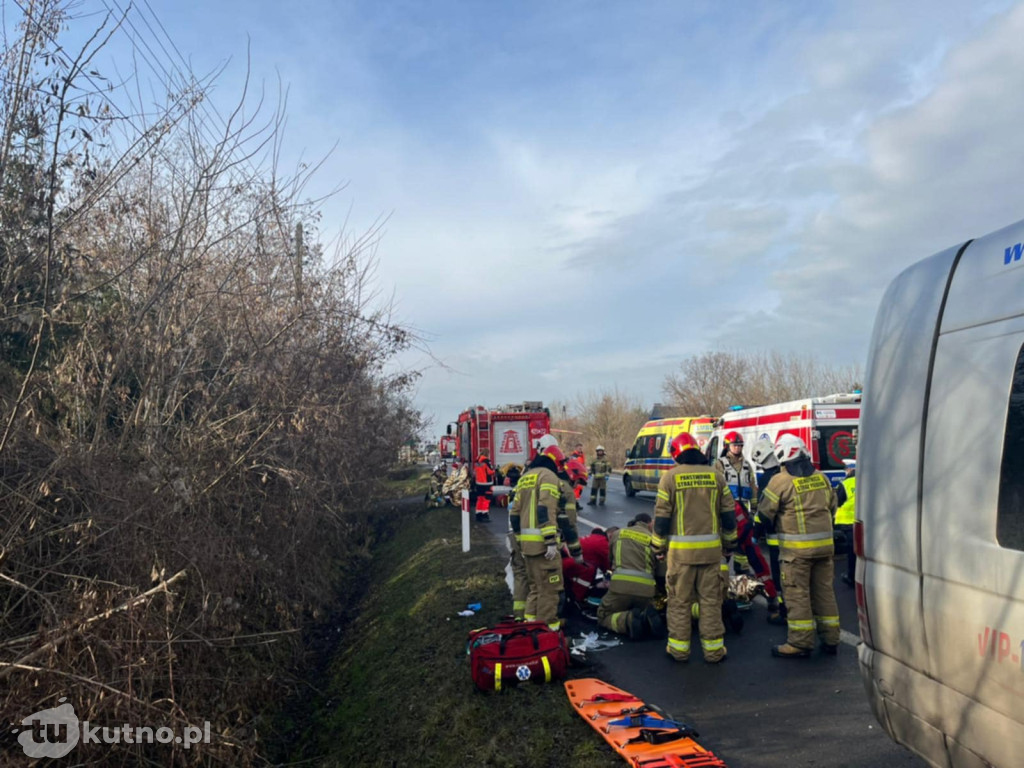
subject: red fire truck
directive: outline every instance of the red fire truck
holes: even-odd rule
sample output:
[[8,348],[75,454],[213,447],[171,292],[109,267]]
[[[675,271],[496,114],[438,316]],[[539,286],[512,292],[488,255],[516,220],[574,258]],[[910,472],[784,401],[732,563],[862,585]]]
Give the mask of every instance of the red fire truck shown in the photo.
[[456,457],[456,438],[452,435],[445,435],[440,438],[439,445],[439,451],[441,459],[446,461]]
[[461,461],[475,462],[483,450],[487,451],[493,465],[499,468],[510,462],[524,466],[536,456],[534,444],[539,437],[550,432],[550,413],[539,401],[528,401],[523,403],[503,406],[489,409],[482,406],[471,407],[459,414],[457,422],[448,425],[447,434],[455,437],[457,457]]

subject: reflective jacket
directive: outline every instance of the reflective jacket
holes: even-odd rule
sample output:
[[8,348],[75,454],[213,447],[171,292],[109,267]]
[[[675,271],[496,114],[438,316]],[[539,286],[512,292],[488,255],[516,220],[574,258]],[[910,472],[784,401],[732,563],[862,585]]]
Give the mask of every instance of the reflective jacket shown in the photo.
[[751,506],[756,507],[758,502],[758,490],[756,474],[751,464],[740,455],[735,457],[728,453],[718,459],[716,465],[721,469],[732,494],[734,498],[747,503]]
[[544,555],[547,545],[558,545],[558,532],[557,521],[561,496],[559,480],[554,471],[546,466],[535,464],[522,475],[516,487],[515,497],[509,509],[510,525],[520,544],[520,548],[524,556]]
[[656,550],[668,552],[668,565],[670,570],[673,564],[717,564],[722,556],[722,542],[734,544],[736,540],[735,502],[720,470],[705,464],[677,464],[663,473],[660,479],[655,507],[655,521],[653,543]]
[[853,525],[855,521],[855,500],[856,478],[854,474],[842,480],[842,485],[846,491],[846,501],[836,510],[835,521],[835,525]]
[[830,482],[826,476],[813,468],[809,461],[803,462],[799,460],[786,464],[771,480],[763,492],[758,511],[763,518],[774,523],[778,536],[781,555],[808,559],[834,556],[832,519],[836,508],[836,497]]
[[475,479],[477,486],[482,486],[486,487],[494,485],[495,471],[489,461],[483,461],[477,463],[475,467]]
[[590,475],[596,479],[605,479],[612,469],[610,462],[605,457],[598,457],[590,464]]
[[652,535],[644,523],[635,523],[625,528],[612,532],[609,537],[612,572],[610,588],[612,593],[645,597],[653,597],[655,593],[655,561],[652,546]]

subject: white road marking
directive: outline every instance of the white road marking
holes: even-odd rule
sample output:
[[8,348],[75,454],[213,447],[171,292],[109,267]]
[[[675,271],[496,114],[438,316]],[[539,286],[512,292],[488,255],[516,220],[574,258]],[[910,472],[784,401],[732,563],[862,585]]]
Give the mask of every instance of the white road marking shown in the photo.
[[848,630],[841,629],[840,634],[840,641],[855,648],[861,641],[859,636],[847,631]]

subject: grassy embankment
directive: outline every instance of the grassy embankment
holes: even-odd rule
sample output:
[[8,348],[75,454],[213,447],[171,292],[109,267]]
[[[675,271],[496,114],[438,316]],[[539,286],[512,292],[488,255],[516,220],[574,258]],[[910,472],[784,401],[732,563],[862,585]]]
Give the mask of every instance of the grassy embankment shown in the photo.
[[[416,504],[395,536],[375,552],[368,576],[372,583],[357,620],[346,632],[322,687],[323,697],[315,703],[313,721],[293,759],[310,759],[323,766],[407,765],[412,766],[543,766],[604,768],[623,764],[571,709],[561,684],[529,684],[491,695],[474,690],[464,647],[468,630],[497,621],[511,607],[500,554],[491,535],[480,526],[474,526],[472,552],[462,553],[459,513],[451,508],[427,511]],[[460,618],[456,613],[473,601],[483,602],[483,611],[474,618]]]

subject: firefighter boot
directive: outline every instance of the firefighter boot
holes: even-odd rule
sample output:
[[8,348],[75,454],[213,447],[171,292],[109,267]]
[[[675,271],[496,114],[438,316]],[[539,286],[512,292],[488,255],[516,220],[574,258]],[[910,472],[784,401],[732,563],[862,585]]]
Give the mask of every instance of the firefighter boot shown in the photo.
[[645,631],[645,627],[644,614],[640,608],[636,607],[629,612],[626,618],[626,625],[627,633],[630,639],[635,641],[644,639]]
[[788,643],[772,647],[771,652],[772,656],[778,658],[809,658],[811,654],[810,650],[793,646]]
[[823,643],[821,647],[822,653],[826,655],[836,656],[838,653],[838,644],[835,645]]
[[592,494],[588,502],[587,503],[588,506],[595,506],[597,502],[596,501],[596,496]]
[[664,619],[658,611],[652,606],[648,606],[644,609],[643,618],[646,631],[649,636],[655,639],[660,639],[665,637],[666,633],[666,625]]

